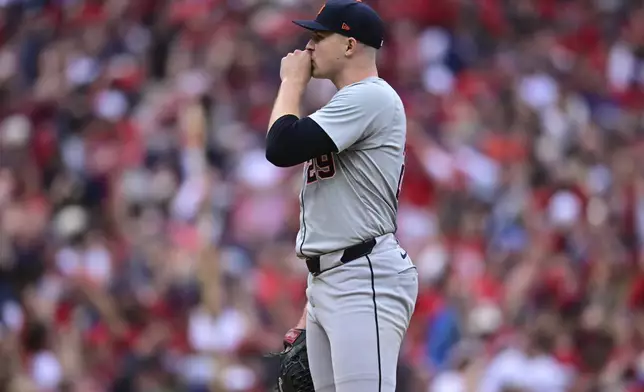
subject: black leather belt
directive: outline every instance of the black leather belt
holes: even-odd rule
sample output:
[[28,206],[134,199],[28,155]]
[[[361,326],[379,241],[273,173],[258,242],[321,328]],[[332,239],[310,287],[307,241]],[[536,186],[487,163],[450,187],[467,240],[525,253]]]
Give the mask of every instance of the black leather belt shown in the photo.
[[[345,249],[340,260],[341,264],[340,265],[346,264],[361,257],[365,256],[371,253],[376,244],[376,238],[371,239]],[[314,275],[318,275],[328,270],[321,270],[320,260],[320,256],[315,256],[317,257],[306,258],[307,267],[310,273]]]

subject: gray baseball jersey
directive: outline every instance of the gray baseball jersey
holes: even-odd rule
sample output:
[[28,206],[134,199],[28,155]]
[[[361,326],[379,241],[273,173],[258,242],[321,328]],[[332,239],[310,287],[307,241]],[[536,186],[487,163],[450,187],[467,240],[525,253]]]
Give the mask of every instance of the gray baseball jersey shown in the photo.
[[321,156],[306,163],[304,169],[304,182],[300,196],[300,227],[296,243],[296,253],[301,257],[313,257],[352,246],[362,241],[396,231],[396,213],[398,206],[398,195],[404,171],[404,148],[406,140],[406,117],[402,101],[394,89],[381,78],[371,77],[345,87],[335,94],[328,104],[309,116],[334,140],[339,152]]

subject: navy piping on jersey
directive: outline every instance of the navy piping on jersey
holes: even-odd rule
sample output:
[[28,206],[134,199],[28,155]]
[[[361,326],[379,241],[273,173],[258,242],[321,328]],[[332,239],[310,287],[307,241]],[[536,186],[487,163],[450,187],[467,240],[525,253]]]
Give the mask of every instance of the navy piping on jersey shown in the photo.
[[315,121],[308,117],[300,119],[296,116],[291,114],[287,114],[277,119],[271,127],[267,135],[266,144],[266,159],[274,165],[280,167],[291,167],[305,162],[325,154],[338,151],[337,147],[329,135]]
[[381,392],[382,388],[382,376],[381,353],[380,345],[379,326],[375,285],[375,278],[372,263],[368,255],[366,257],[368,261],[370,270],[371,277],[372,297],[374,309],[374,313],[376,333],[376,341],[378,361],[378,392]]

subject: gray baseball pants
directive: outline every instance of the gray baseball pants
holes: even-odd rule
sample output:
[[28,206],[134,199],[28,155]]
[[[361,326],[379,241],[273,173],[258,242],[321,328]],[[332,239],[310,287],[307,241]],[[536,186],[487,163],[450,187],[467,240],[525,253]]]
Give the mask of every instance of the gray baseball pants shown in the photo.
[[400,348],[414,310],[418,292],[418,276],[417,271],[406,251],[400,247],[393,234],[388,234],[378,238],[375,246],[370,254],[344,264],[340,263],[341,251],[326,256],[325,264],[335,267],[315,276],[309,274],[307,292],[307,346],[309,363],[316,392],[395,392],[397,365]]

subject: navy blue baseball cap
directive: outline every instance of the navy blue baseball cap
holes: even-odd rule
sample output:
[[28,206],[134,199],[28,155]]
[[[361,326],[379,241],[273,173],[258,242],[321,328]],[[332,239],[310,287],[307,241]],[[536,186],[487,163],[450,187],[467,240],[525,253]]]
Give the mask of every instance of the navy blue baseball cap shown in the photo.
[[379,49],[382,47],[384,40],[384,23],[375,10],[366,4],[359,0],[328,0],[320,9],[315,20],[296,20],[292,22],[311,31],[322,31],[338,33],[345,36],[354,38],[366,45]]

